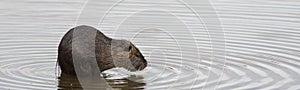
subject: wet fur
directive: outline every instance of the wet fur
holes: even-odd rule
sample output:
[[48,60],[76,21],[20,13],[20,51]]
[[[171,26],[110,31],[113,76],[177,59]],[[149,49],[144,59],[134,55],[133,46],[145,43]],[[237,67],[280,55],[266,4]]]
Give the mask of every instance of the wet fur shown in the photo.
[[[143,56],[140,52],[130,41],[113,39],[106,36],[101,32],[98,30],[92,27],[83,25],[84,26],[78,26],[69,30],[64,36],[61,41],[58,48],[58,63],[60,67],[63,74],[76,75],[75,69],[74,68],[72,52],[72,44],[72,43],[77,41],[76,37],[78,36],[73,36],[73,32],[77,29],[82,30],[91,30],[96,31],[95,46],[95,51],[96,60],[98,64],[98,68],[99,68],[101,72],[115,67],[122,67],[127,69],[131,71],[141,70],[145,68],[147,65],[147,63]],[[74,52],[80,52],[80,50],[76,51]],[[85,45],[89,45],[88,42],[87,44],[83,44]],[[90,35],[86,35],[87,38]]]

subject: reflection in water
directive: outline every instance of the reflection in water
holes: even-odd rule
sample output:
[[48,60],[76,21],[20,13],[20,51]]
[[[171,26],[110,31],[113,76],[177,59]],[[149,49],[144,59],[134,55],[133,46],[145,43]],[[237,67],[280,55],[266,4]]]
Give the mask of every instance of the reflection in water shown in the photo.
[[[107,83],[114,89],[119,90],[139,90],[144,89],[144,85],[145,87],[146,83],[142,82],[142,79],[145,79],[141,76],[132,75],[128,77],[123,79],[106,79]],[[65,89],[69,90],[78,89],[83,89],[80,84],[76,76],[74,76],[62,74],[59,78],[59,83],[58,85],[59,89]],[[90,86],[91,87],[86,89],[98,89],[102,88],[103,90],[103,87],[96,87],[98,86],[92,83],[94,82],[88,82]],[[105,75],[105,77],[110,77],[107,75]]]

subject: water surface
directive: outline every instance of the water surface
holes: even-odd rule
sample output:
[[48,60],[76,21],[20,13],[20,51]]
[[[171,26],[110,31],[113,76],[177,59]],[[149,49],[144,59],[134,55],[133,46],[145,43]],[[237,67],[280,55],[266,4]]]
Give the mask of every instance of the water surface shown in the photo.
[[[225,1],[221,0],[212,0],[211,2],[215,9],[223,26],[226,49],[225,60],[219,61],[211,56],[219,52],[213,52],[212,43],[210,34],[196,16],[184,6],[174,0],[169,0],[157,2],[129,0],[125,0],[111,9],[110,13],[103,19],[102,24],[94,23],[93,26],[97,28],[110,37],[131,40],[141,51],[149,63],[148,67],[143,71],[135,73],[131,73],[121,69],[113,70],[105,72],[111,74],[106,79],[108,83],[112,88],[125,90],[130,89],[162,90],[167,89],[171,90],[176,89],[180,90],[193,89],[243,90],[255,90],[259,89],[270,90],[274,89],[283,90],[293,90],[300,89],[300,52],[300,29],[300,2],[295,0],[285,1],[270,0],[258,1],[249,0],[243,1],[229,0]],[[69,76],[61,76],[57,74],[56,63],[58,43],[66,31],[75,26],[78,22],[76,21],[82,11],[86,1],[84,0],[74,0],[70,1],[64,0],[13,0],[0,0],[0,63],[0,89],[78,89],[82,88],[76,78]],[[87,18],[87,21],[92,20],[101,21],[93,18]],[[88,7],[99,7],[96,3]],[[111,6],[113,2],[104,2]],[[134,12],[138,9],[142,10],[138,12]]]

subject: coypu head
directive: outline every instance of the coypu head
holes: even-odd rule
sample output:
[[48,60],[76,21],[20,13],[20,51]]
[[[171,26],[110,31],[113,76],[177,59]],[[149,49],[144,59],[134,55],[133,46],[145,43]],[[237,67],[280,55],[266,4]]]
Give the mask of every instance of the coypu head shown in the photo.
[[112,58],[115,66],[118,67],[122,67],[130,71],[133,71],[142,70],[147,66],[147,62],[144,57],[139,50],[139,49],[134,46],[130,41],[124,40],[112,40],[111,44]]

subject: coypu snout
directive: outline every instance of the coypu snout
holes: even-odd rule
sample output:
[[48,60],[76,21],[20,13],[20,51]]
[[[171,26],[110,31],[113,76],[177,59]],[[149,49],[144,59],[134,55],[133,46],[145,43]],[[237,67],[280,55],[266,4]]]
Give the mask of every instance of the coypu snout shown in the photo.
[[129,70],[129,71],[133,71],[142,70],[147,66],[147,62],[144,57],[139,50],[139,49],[134,46],[130,41],[124,40],[113,40],[112,43],[112,55],[114,63],[116,67],[122,67]]
[[147,66],[147,62],[144,57],[141,53],[138,48],[137,48],[131,43],[130,42],[129,51],[130,49],[129,57],[131,61],[131,64],[136,68],[134,69],[128,69],[132,71],[138,70],[142,70]]
[[137,70],[142,70],[147,66],[147,62],[143,55],[141,54],[140,50],[136,48],[132,43],[130,47],[129,45],[130,50],[129,57],[131,61],[131,63],[135,68]]

